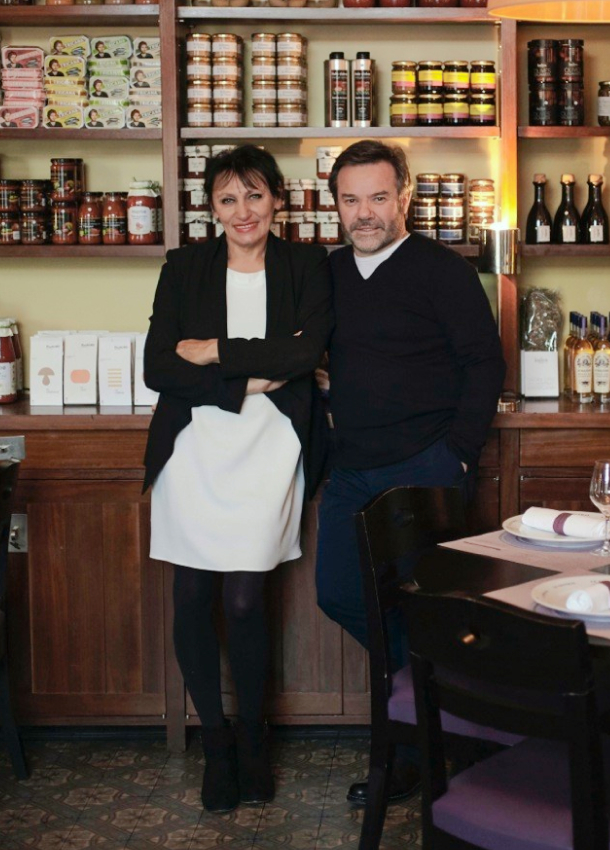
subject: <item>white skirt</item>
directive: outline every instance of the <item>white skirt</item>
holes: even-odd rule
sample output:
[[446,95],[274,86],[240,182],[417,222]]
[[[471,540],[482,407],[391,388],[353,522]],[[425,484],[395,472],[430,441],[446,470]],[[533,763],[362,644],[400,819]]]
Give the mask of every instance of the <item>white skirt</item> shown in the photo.
[[240,414],[229,413],[216,407],[204,406],[192,409],[192,421],[177,437],[173,453],[152,488],[151,558],[194,568],[223,572],[236,571],[262,572],[271,570],[280,563],[300,557],[300,525],[304,493],[304,479],[301,446],[291,423],[263,393],[246,396]]

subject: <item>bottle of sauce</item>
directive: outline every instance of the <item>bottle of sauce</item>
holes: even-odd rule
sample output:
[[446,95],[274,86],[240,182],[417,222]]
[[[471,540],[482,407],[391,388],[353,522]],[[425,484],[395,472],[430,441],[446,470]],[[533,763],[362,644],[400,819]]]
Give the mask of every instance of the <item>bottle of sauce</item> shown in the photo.
[[18,326],[16,319],[7,317],[6,321],[8,322],[13,335],[12,339],[16,358],[16,374],[17,392],[24,390],[24,379],[23,356]]
[[77,204],[73,199],[64,198],[66,199],[55,199],[52,201],[51,220],[51,238],[52,244],[59,245],[72,245],[77,243],[78,239]]
[[8,320],[0,321],[0,404],[11,403],[17,401],[17,381],[16,358],[12,331]]
[[121,193],[115,192],[109,192],[104,197],[102,211],[102,243],[106,245],[119,245],[126,244],[127,240],[127,218],[126,205]]
[[140,245],[157,244],[157,196],[151,181],[137,181],[130,184],[127,201],[127,240],[129,244]]
[[78,238],[80,244],[91,245],[95,245],[102,244],[102,206],[97,194],[90,192],[85,192],[82,197],[78,212]]

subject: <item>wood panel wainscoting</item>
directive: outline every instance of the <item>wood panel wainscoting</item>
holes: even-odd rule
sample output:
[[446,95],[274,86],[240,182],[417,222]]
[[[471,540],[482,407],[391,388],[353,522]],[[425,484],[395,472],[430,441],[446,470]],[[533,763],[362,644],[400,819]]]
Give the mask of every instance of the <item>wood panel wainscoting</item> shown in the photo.
[[[11,673],[19,722],[34,725],[166,725],[171,749],[183,749],[187,725],[198,723],[174,658],[172,642],[172,566],[148,559],[149,495],[142,495],[142,460],[150,414],[147,409],[33,408],[24,401],[0,409],[0,436],[25,435],[26,457],[22,464],[15,511],[28,517],[28,550],[10,555],[8,597]],[[316,504],[310,504],[304,516],[303,557],[277,569],[270,577],[269,598],[273,637],[273,670],[268,711],[273,722],[288,724],[352,724],[368,722],[368,674],[365,651],[317,609],[315,595]],[[534,504],[571,508],[589,508],[588,485],[593,460],[610,454],[610,417],[599,411],[556,401],[527,403],[521,412],[497,415],[481,460],[477,497],[472,512],[473,531],[496,529],[500,521]],[[222,660],[227,711],[235,709],[226,660]]]

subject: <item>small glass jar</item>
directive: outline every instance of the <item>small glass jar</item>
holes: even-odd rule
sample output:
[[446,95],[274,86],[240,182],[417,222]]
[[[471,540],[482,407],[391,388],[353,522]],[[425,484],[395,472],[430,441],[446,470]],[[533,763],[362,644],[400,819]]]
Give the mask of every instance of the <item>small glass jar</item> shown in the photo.
[[291,179],[287,181],[287,186],[289,202],[289,208],[291,212],[313,212],[316,208],[316,198],[315,196],[316,184],[314,179]]
[[195,79],[187,83],[186,96],[187,105],[190,106],[197,103],[210,101],[212,97],[212,90],[211,81],[208,77],[207,79]]
[[275,82],[270,80],[264,80],[253,84],[251,90],[252,101],[258,103],[271,103],[275,105],[277,101],[277,87]]
[[556,87],[554,84],[543,84],[530,88],[529,97],[529,124],[532,126],[553,126],[557,124],[558,116],[558,101]]
[[241,66],[234,58],[228,57],[223,57],[217,58],[214,56],[212,67],[212,79],[215,85],[218,80],[237,85],[242,83],[242,70]]
[[252,107],[252,127],[277,127],[277,107],[276,103],[271,103],[264,101],[254,101]]
[[4,244],[8,244],[12,245],[17,244],[21,241],[20,230],[20,220],[18,212],[0,211],[0,245]]
[[276,86],[277,66],[275,58],[261,56],[252,59],[251,76],[253,86],[263,82],[269,82]]
[[278,104],[278,127],[300,127],[307,126],[307,113],[304,105],[290,102],[286,103]]
[[102,242],[106,245],[117,245],[126,244],[127,240],[127,220],[126,203],[122,193],[110,192],[104,195],[102,209]]
[[277,237],[288,241],[290,235],[289,230],[289,213],[285,211],[276,212],[270,228],[271,232]]
[[557,98],[558,112],[558,122],[560,126],[583,126],[585,122],[585,109],[584,90],[582,82],[574,83],[563,83],[559,85]]
[[183,187],[183,207],[186,212],[195,212],[210,211],[209,201],[205,193],[205,183],[204,179],[199,178],[195,179],[185,179]]
[[421,219],[413,223],[412,232],[435,240],[438,238],[437,219],[433,219],[427,220]]
[[243,53],[243,41],[240,36],[233,33],[217,33],[212,36],[211,42],[213,61],[215,63],[221,58],[229,58],[237,61],[241,60]]
[[493,179],[483,178],[469,180],[468,200],[469,210],[471,214],[474,212],[493,211],[495,206],[495,188]]
[[441,175],[437,173],[421,173],[416,175],[416,182],[417,194],[420,198],[427,197],[432,197],[436,198],[439,194],[440,190],[440,179]]
[[583,83],[584,41],[581,39],[566,39],[564,40],[559,40],[557,52],[558,57],[557,72],[559,82],[568,83]]
[[444,124],[452,126],[460,126],[469,124],[470,120],[469,101],[469,95],[466,93],[454,93],[450,94],[445,94],[444,99],[443,106]]
[[496,103],[494,94],[472,94],[470,100],[470,123],[474,125],[487,126],[493,126],[496,122]]
[[188,83],[200,80],[210,82],[212,74],[212,65],[209,57],[205,56],[196,55],[188,57],[186,65],[186,78]]
[[41,245],[48,243],[48,231],[49,219],[47,214],[43,212],[22,212],[20,220],[20,231],[22,244],[29,245]]
[[187,113],[187,125],[193,127],[209,127],[213,126],[213,120],[212,105],[211,101],[203,101],[205,102],[194,103],[189,105]]
[[40,212],[47,213],[49,204],[47,193],[47,182],[43,180],[23,180],[21,183],[19,205],[22,212]]
[[306,55],[307,47],[307,39],[299,33],[288,33],[279,33],[276,38],[276,47],[278,60],[286,56],[298,58],[304,60]]
[[151,181],[135,181],[130,184],[126,203],[127,217],[127,238],[128,244],[137,245],[149,245],[157,243],[157,229],[156,225],[157,211],[157,196]]
[[78,210],[78,240],[80,244],[91,245],[95,245],[102,244],[102,204],[100,198],[96,193],[86,192],[82,196]]
[[281,82],[300,82],[304,81],[306,74],[305,67],[301,58],[296,56],[286,55],[278,56],[277,71],[277,78],[278,84]]
[[198,33],[189,33],[186,37],[186,52],[188,57],[192,57],[196,56],[201,57],[205,57],[211,61],[211,35],[207,33]]
[[441,94],[443,91],[443,63],[439,61],[430,60],[419,62],[417,66],[417,83],[419,94]]
[[450,173],[441,175],[439,185],[440,195],[446,197],[463,198],[465,194],[465,175],[460,173]]
[[479,236],[481,227],[488,226],[494,222],[494,216],[493,211],[483,212],[474,212],[470,209],[467,230],[468,243],[473,244],[479,244]]
[[79,171],[81,160],[70,158],[53,158],[51,161],[51,179],[53,187],[51,196],[52,200],[66,199],[71,200],[76,200],[78,195],[78,188],[80,181]]
[[251,37],[251,51],[252,59],[262,57],[275,59],[276,53],[276,36],[272,33],[262,32],[264,33],[254,33]]
[[399,127],[414,126],[418,124],[418,99],[415,93],[409,94],[393,94],[390,99],[390,126],[395,127]]
[[317,178],[316,181],[316,210],[325,212],[332,211],[336,211],[337,208],[333,197],[329,187],[329,180]]
[[342,240],[339,216],[338,212],[318,212],[316,224],[316,240],[319,244],[326,245],[337,245],[341,244]]
[[464,222],[465,216],[465,198],[441,196],[438,208],[438,216],[441,227],[445,221],[460,221]]
[[234,128],[243,126],[243,108],[241,102],[237,101],[233,101],[218,104],[214,103],[213,108],[213,126],[218,127]]
[[470,89],[471,93],[495,93],[496,89],[496,79],[495,62],[490,60],[475,60],[470,63]]
[[443,99],[443,94],[419,94],[417,107],[418,111],[418,124],[425,126],[436,126],[444,124]]
[[448,244],[462,244],[465,240],[465,223],[463,218],[455,220],[447,220],[439,221],[438,235],[438,239]]
[[557,78],[557,41],[550,39],[539,39],[528,42],[528,81],[531,86],[543,83],[554,83]]
[[284,103],[305,104],[307,99],[307,91],[306,84],[301,81],[284,80],[277,82],[277,97],[278,103]]
[[63,199],[59,198],[53,200],[51,207],[51,240],[54,245],[72,245],[77,243],[78,237],[77,202],[73,199]]
[[392,62],[391,80],[392,88],[392,95],[415,93],[417,89],[417,64],[412,61],[401,61]]
[[211,238],[212,228],[212,216],[210,212],[184,212],[184,224],[185,242],[188,244],[195,244],[205,242]]
[[213,86],[212,95],[212,99],[215,106],[220,103],[236,102],[242,105],[243,99],[243,90],[240,85],[236,86],[232,82],[228,82],[223,80],[215,80]]
[[468,93],[470,86],[469,66],[467,61],[459,60],[452,60],[444,63],[443,70],[443,86],[445,93]]
[[329,179],[334,163],[344,149],[340,146],[318,146],[316,149],[316,176],[320,179]]
[[610,81],[600,81],[598,93],[597,106],[598,124],[601,126],[610,126]]
[[0,182],[0,212],[18,213],[20,209],[20,202],[21,182],[7,179],[2,179]]
[[291,212],[289,217],[290,241],[306,244],[314,244],[316,235],[316,212],[310,212],[296,213]]
[[432,221],[436,222],[438,215],[438,203],[436,197],[416,197],[412,199],[411,208],[414,222],[423,221]]
[[0,404],[11,403],[15,402],[18,396],[17,385],[17,358],[13,338],[13,333],[8,323],[4,322],[0,330]]

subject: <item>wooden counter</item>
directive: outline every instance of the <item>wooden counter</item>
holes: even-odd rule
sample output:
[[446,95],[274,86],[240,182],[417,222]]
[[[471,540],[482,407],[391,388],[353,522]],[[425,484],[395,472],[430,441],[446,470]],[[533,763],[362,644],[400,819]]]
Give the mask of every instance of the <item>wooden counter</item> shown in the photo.
[[[146,408],[31,408],[26,401],[0,407],[0,436],[25,434],[26,458],[22,464],[16,511],[28,515],[28,552],[11,555],[9,589],[11,671],[19,720],[28,724],[167,724],[170,746],[178,749],[184,744],[185,725],[197,722],[184,690],[172,649],[171,566],[148,559],[149,497],[141,493],[143,475],[142,460],[151,411]],[[497,415],[481,461],[478,492],[472,515],[473,529],[486,531],[533,504],[575,509],[589,509],[588,486],[593,460],[610,454],[610,416],[599,408],[573,405],[563,401],[526,402],[521,412]],[[314,578],[316,525],[315,506],[309,506],[305,517],[303,557],[277,569],[270,577],[273,665],[269,709],[272,720],[282,723],[364,723],[368,716],[368,678],[364,651],[316,608]],[[225,662],[226,709],[234,709]]]

